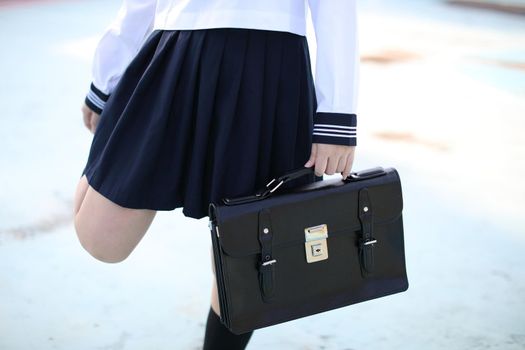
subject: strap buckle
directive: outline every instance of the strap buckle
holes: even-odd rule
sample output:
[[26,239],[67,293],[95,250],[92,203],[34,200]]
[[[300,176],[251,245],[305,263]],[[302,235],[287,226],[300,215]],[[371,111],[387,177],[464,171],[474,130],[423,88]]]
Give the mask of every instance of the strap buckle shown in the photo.
[[273,260],[263,262],[261,265],[264,266],[276,263],[278,261],[275,259],[271,259]]
[[[266,186],[261,190],[260,190],[256,193],[255,194],[256,197],[265,197],[272,193],[285,182],[285,179],[277,178],[275,178],[266,184]],[[279,181],[279,183],[272,188],[271,189],[269,188],[272,183],[277,182],[275,181]]]
[[361,245],[365,246],[368,245],[372,245],[378,242],[377,241],[375,238],[367,238],[365,239],[360,240]]

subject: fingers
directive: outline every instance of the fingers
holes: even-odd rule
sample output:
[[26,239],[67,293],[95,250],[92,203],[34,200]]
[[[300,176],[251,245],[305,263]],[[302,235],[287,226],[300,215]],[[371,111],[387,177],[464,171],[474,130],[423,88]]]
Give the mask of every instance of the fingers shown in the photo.
[[345,177],[349,175],[352,167],[354,156],[355,146],[338,145],[328,144],[313,144],[318,146],[312,148],[312,153],[308,161],[304,166],[315,164],[315,176],[322,176],[323,174],[332,175],[336,173],[336,172],[341,174]]
[[343,154],[343,149],[341,146],[328,144],[321,144],[318,148],[318,152],[317,157],[315,161],[316,167],[316,175],[320,176],[325,173],[328,175],[332,175],[336,172],[338,167],[339,159]]
[[315,169],[314,171],[316,176],[322,176],[325,172],[328,162],[328,157],[323,154],[324,155],[319,154],[321,155],[318,155],[315,161]]
[[315,159],[317,154],[317,143],[313,143],[311,149],[311,154],[309,160],[303,165],[306,167],[310,167],[315,163]]
[[349,154],[345,154],[339,158],[339,163],[338,161],[336,172],[338,173],[342,173],[344,170],[346,166],[348,155]]
[[83,116],[83,122],[85,126],[89,129],[91,129],[91,121],[89,109],[87,108],[85,104],[83,104],[81,109]]
[[96,127],[99,121],[100,117],[101,116],[92,110],[84,103],[81,108],[81,109],[83,116],[83,121],[85,126],[93,133],[95,133]]
[[94,134],[99,121],[99,115],[93,112],[92,111],[91,120],[91,132]]
[[347,158],[344,170],[342,174],[343,178],[347,178],[349,175],[351,171],[354,159],[354,151],[352,151]]

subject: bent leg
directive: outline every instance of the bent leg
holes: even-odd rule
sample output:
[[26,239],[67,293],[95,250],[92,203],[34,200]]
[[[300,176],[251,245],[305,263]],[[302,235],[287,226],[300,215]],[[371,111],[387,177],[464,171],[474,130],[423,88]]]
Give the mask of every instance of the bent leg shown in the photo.
[[85,175],[79,181],[75,195],[75,205],[74,222],[77,235],[82,247],[98,260],[109,263],[114,263],[122,261],[128,257],[146,233],[156,214],[156,210],[140,209],[133,209],[122,207],[111,201],[99,193],[90,186]]

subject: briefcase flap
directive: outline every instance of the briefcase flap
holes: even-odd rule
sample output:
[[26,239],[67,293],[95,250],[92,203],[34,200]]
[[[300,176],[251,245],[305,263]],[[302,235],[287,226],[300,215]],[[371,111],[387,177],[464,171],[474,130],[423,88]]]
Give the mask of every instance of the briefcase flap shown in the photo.
[[388,172],[383,176],[363,181],[345,183],[340,179],[325,180],[303,186],[281,194],[277,194],[260,201],[232,206],[220,206],[216,208],[216,215],[219,234],[219,242],[223,252],[231,257],[244,257],[260,253],[260,244],[258,240],[258,213],[263,208],[268,208],[270,212],[273,235],[272,247],[276,248],[293,245],[305,245],[305,228],[323,224],[327,225],[328,237],[347,234],[360,230],[361,224],[358,215],[358,190],[364,187],[368,188],[370,199],[374,226],[391,223],[401,217],[403,204],[400,181],[397,172],[390,167]]

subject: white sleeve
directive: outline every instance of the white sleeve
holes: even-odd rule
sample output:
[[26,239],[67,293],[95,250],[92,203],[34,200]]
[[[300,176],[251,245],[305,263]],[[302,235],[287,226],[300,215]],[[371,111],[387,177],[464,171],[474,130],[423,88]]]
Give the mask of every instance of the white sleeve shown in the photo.
[[321,143],[351,145],[356,145],[357,109],[357,100],[359,73],[359,59],[357,13],[357,0],[308,0],[317,46],[315,70],[315,85],[317,105],[313,128],[313,143]]
[[116,17],[105,30],[96,47],[93,58],[92,69],[92,81],[85,102],[91,109],[100,114],[104,107],[105,103],[116,86],[125,70],[137,53],[143,43],[151,33],[153,27],[157,0],[124,0],[121,5]]

